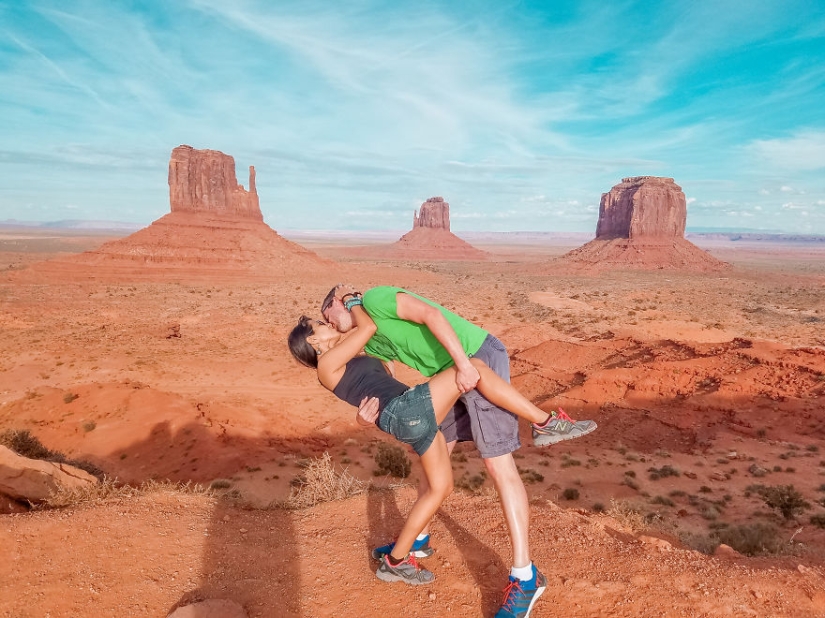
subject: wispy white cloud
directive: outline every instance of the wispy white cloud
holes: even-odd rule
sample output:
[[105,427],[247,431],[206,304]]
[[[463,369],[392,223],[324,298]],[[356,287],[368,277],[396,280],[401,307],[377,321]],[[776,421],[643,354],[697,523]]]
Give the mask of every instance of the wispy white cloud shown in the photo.
[[[761,139],[755,140],[748,145],[748,151],[756,158],[766,164],[777,168],[802,171],[817,170],[825,168],[825,129],[816,130],[810,129],[795,133],[792,137],[765,140]],[[780,190],[784,191],[793,190],[790,186],[782,186]]]

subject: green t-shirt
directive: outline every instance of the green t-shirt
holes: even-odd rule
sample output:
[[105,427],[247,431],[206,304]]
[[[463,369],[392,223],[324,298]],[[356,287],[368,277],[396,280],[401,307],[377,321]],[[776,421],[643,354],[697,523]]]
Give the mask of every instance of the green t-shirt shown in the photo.
[[485,330],[473,324],[432,301],[397,287],[379,286],[368,290],[363,296],[363,307],[376,323],[378,332],[366,343],[365,350],[368,354],[384,360],[397,360],[417,370],[424,375],[429,377],[455,364],[447,351],[426,326],[399,318],[397,312],[396,294],[400,292],[408,294],[434,307],[438,308],[453,327],[460,342],[468,355],[478,351],[488,334]]

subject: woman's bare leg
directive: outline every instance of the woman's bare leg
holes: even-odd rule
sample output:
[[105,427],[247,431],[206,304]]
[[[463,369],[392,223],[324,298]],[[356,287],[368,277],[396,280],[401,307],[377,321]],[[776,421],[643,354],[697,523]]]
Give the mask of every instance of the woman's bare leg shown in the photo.
[[[477,368],[481,377],[476,387],[479,392],[489,401],[497,406],[531,422],[541,424],[548,420],[549,414],[537,407],[511,385],[500,377],[487,366],[484,362],[477,359],[471,359],[472,364]],[[455,368],[451,367],[441,372],[432,378],[429,383],[432,400],[437,422],[440,424],[461,394],[455,384]]]
[[418,499],[412,508],[391,552],[391,556],[397,560],[404,559],[410,551],[417,536],[427,525],[444,500],[453,491],[453,478],[449,454],[443,434],[438,431],[432,444],[420,458],[426,479],[425,490],[422,495],[420,484]]

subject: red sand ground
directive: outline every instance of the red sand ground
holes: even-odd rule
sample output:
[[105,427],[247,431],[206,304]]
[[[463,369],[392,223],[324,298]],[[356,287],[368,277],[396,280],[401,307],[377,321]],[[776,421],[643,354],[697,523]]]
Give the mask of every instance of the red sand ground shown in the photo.
[[[487,480],[475,493],[457,489],[433,522],[435,584],[419,588],[377,582],[367,549],[392,537],[413,499],[415,473],[402,488],[373,477],[375,444],[387,437],[354,424],[354,411],[321,389],[311,371],[298,367],[285,350],[284,337],[301,313],[312,313],[330,286],[343,277],[362,286],[397,283],[437,300],[499,335],[511,352],[514,384],[546,410],[560,404],[575,416],[597,420],[601,428],[591,436],[547,449],[533,448],[525,425],[516,461],[530,479],[533,558],[551,581],[533,616],[825,616],[825,532],[808,520],[825,512],[825,409],[825,251],[815,248],[714,245],[713,255],[734,265],[721,273],[613,271],[587,276],[568,271],[551,259],[570,248],[477,246],[492,253],[490,261],[395,264],[349,260],[327,271],[297,268],[269,274],[240,269],[212,279],[200,265],[150,275],[63,259],[59,270],[31,265],[37,257],[54,257],[96,244],[97,239],[31,239],[23,246],[0,241],[0,265],[13,266],[0,281],[0,429],[28,429],[50,448],[91,461],[119,479],[135,483],[151,478],[204,482],[226,478],[225,497],[165,491],[63,509],[0,516],[0,616],[163,616],[176,605],[197,598],[228,598],[242,603],[251,616],[304,617],[398,613],[411,616],[492,616],[511,561],[501,512]],[[286,496],[305,459],[323,454],[376,487],[363,495],[298,511],[264,507]],[[714,526],[773,522],[785,553],[771,557],[709,556],[694,551]],[[746,486],[794,484],[812,506],[796,520],[780,521]],[[453,466],[463,486],[483,469],[472,445],[460,445]],[[682,474],[651,480],[649,468],[676,467]],[[337,260],[346,252],[318,243],[321,257]],[[180,324],[181,338],[167,338],[170,323]],[[770,472],[758,479],[748,470],[755,464]],[[578,499],[564,499],[566,489],[578,489]],[[413,371],[403,371],[404,380],[421,380]]]

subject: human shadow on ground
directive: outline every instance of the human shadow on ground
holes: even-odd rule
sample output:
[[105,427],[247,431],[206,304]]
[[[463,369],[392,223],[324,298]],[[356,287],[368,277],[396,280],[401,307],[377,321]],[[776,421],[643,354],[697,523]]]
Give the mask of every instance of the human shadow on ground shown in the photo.
[[438,511],[437,516],[454,539],[458,551],[464,560],[481,594],[481,606],[484,616],[492,615],[501,604],[501,590],[506,580],[507,568],[498,553],[461,525],[442,508]]

